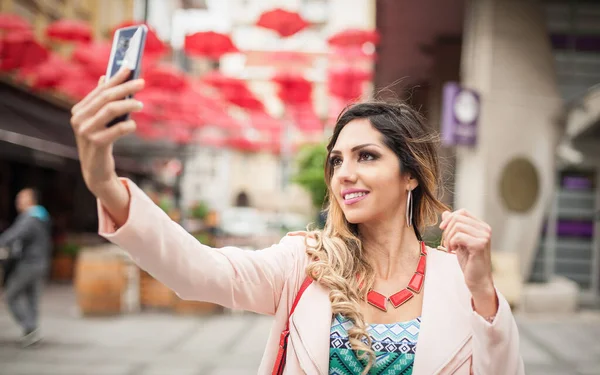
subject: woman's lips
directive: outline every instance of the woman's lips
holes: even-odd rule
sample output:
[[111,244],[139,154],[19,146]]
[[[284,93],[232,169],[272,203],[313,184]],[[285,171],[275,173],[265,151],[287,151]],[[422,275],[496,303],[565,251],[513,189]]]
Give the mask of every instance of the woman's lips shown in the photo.
[[346,205],[351,205],[356,203],[362,200],[367,197],[369,193],[366,193],[366,194],[356,197],[348,199],[344,199],[345,206]]

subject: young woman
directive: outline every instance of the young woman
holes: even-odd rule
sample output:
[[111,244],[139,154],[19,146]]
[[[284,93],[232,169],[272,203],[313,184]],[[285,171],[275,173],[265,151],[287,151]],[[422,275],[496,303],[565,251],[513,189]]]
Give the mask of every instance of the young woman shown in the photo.
[[[111,153],[112,142],[136,129],[131,120],[106,129],[106,124],[115,116],[141,109],[141,104],[132,99],[118,100],[143,89],[143,80],[124,83],[128,71],[123,71],[98,87],[72,109],[72,124],[77,138],[83,175],[88,186],[99,202],[100,234],[129,252],[137,263],[186,299],[208,301],[233,308],[250,310],[276,317],[258,373],[271,374],[275,364],[284,365],[284,374],[433,374],[524,374],[523,365],[519,352],[518,330],[508,304],[495,288],[492,280],[490,246],[491,228],[465,210],[448,212],[437,197],[439,171],[435,138],[415,111],[407,106],[381,103],[356,104],[341,113],[328,146],[328,159],[325,172],[329,196],[328,218],[324,230],[288,235],[278,244],[264,250],[246,251],[231,247],[213,249],[201,244],[167,216],[131,181],[117,178]],[[426,247],[420,238],[425,227],[436,224],[443,210],[440,227],[444,232],[444,251]],[[289,335],[285,352],[280,349],[281,333],[288,327]]]

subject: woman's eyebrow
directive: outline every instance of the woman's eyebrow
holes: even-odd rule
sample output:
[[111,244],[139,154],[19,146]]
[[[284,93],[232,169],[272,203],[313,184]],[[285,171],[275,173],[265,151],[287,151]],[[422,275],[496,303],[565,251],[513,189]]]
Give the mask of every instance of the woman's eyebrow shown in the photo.
[[[350,152],[354,152],[363,148],[370,146],[375,146],[381,148],[379,145],[372,143],[367,143],[359,145],[353,147]],[[331,154],[341,154],[341,151],[335,149],[331,151]]]

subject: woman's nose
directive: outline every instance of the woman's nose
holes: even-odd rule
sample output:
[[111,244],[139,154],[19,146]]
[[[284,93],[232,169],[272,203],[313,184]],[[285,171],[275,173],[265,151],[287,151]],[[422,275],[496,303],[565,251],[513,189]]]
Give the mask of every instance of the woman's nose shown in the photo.
[[341,183],[342,182],[347,182],[345,181],[354,182],[356,179],[356,169],[352,162],[343,162],[339,167],[337,172],[337,176]]

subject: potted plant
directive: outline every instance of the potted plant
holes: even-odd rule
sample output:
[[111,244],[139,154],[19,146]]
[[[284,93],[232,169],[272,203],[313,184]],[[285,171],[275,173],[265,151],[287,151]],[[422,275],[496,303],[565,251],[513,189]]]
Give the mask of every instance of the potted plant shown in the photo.
[[74,273],[75,259],[80,249],[80,246],[74,243],[66,242],[57,246],[55,255],[54,256],[52,262],[51,278],[56,281],[72,281]]

